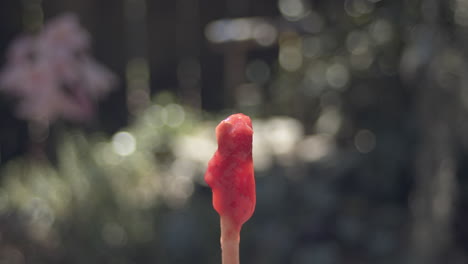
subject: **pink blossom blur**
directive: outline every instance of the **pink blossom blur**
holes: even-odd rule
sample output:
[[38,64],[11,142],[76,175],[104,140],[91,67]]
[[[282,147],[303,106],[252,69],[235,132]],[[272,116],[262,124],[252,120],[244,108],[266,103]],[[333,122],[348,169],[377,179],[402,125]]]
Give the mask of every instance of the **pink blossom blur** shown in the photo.
[[92,58],[89,53],[90,45],[90,34],[81,27],[76,16],[72,14],[65,14],[52,20],[44,26],[43,30],[36,35],[25,35],[19,37],[11,43],[6,55],[7,62],[0,73],[0,90],[18,99],[16,110],[18,117],[28,120],[33,120],[43,122],[52,122],[60,118],[73,121],[86,121],[91,119],[95,111],[95,102],[104,96],[115,86],[116,78],[112,72]]

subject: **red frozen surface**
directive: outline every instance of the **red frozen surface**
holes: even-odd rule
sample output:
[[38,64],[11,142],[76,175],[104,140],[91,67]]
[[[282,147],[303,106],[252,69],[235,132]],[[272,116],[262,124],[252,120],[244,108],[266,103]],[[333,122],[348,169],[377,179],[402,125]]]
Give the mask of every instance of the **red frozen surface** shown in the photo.
[[216,135],[218,143],[218,148],[211,160],[209,162],[207,171],[205,175],[205,180],[212,189],[213,193],[213,205],[215,209],[221,217],[229,217],[232,222],[238,230],[252,215],[254,211],[256,202],[254,172],[253,168],[252,151],[252,135],[253,137],[252,123],[249,117],[243,114],[235,114],[220,122],[216,129]]

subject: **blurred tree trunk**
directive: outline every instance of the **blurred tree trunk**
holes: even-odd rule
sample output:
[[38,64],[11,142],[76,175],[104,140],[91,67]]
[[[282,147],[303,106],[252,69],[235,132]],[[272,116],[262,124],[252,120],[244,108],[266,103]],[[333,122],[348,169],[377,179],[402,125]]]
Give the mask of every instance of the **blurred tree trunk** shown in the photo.
[[191,106],[195,110],[201,110],[201,67],[200,63],[201,37],[202,34],[200,18],[200,5],[199,0],[176,0],[176,40],[177,66],[177,76],[180,96],[183,104]]
[[150,71],[148,57],[148,39],[147,20],[146,22],[147,6],[145,0],[123,0],[124,9],[124,22],[126,46],[126,73],[127,105],[130,113],[136,115],[148,107],[150,103]]
[[[452,245],[452,224],[457,185],[456,180],[456,161],[452,131],[449,126],[453,116],[439,101],[439,89],[435,86],[428,83],[421,95],[419,118],[422,130],[420,146],[418,147],[415,168],[415,187],[412,195],[411,206],[413,219],[412,224],[412,230],[411,263],[422,264],[436,264],[442,262]],[[451,102],[457,102],[454,98]]]
[[421,64],[419,77],[415,76],[414,80],[418,82],[415,95],[416,101],[416,121],[419,128],[419,145],[416,150],[414,189],[410,199],[410,208],[412,212],[412,225],[410,255],[410,263],[423,264],[434,264],[455,261],[447,258],[453,254],[453,225],[454,205],[458,188],[456,180],[457,162],[456,150],[457,136],[455,132],[456,118],[461,110],[459,96],[460,84],[456,82],[452,83],[441,77],[450,72],[441,69],[450,67],[453,61],[446,59],[452,49],[448,34],[440,22],[441,11],[444,3],[437,0],[428,0],[422,2],[420,7],[425,36],[415,38],[419,43],[417,48],[427,52],[428,59]]

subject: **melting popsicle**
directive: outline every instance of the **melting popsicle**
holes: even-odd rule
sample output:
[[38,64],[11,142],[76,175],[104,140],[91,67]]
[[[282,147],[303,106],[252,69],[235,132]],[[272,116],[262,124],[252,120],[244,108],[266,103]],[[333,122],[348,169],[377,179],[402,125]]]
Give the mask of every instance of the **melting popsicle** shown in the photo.
[[223,264],[238,264],[239,260],[238,251],[241,227],[252,215],[254,211],[256,202],[254,173],[253,169],[252,150],[252,138],[253,134],[252,125],[250,118],[243,114],[233,114],[219,124],[216,129],[216,135],[218,143],[218,148],[211,160],[209,162],[207,171],[205,175],[205,180],[212,189],[213,195],[213,206],[220,216],[221,224],[221,235],[222,257]]

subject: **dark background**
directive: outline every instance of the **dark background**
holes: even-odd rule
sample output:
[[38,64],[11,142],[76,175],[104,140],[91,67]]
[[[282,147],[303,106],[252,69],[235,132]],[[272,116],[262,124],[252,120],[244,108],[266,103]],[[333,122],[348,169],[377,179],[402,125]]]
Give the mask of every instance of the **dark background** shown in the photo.
[[[0,211],[0,263],[220,263],[218,218],[211,206],[211,192],[202,181],[204,148],[200,149],[200,157],[181,154],[178,143],[191,144],[214,140],[213,126],[228,114],[241,111],[253,116],[256,140],[265,143],[262,154],[270,161],[257,170],[257,209],[251,220],[245,224],[241,236],[241,263],[353,263],[464,263],[468,262],[467,195],[467,144],[468,74],[467,53],[468,1],[421,0],[417,1],[357,0],[340,1],[194,0],[160,1],[129,0],[101,1],[3,0],[0,4],[0,66],[6,63],[5,53],[10,42],[22,32],[36,33],[40,29],[24,17],[32,17],[42,23],[65,12],[76,13],[83,27],[92,35],[92,55],[118,76],[119,84],[100,104],[93,122],[82,124],[61,120],[49,125],[47,137],[38,141],[31,134],[31,122],[15,118],[13,100],[6,94],[0,95],[0,164],[1,168]],[[274,44],[264,47],[250,40],[214,43],[206,38],[205,29],[213,20],[260,17],[275,27],[277,34]],[[127,131],[146,146],[127,157],[99,158],[119,131]],[[143,59],[149,72],[144,95],[151,99],[137,101],[126,74],[129,64],[135,58]],[[158,110],[171,105],[184,106],[185,119],[182,125],[158,125]],[[268,79],[258,81],[245,73],[256,60],[267,66]],[[146,180],[158,187],[147,191],[150,205],[144,206],[132,194],[147,185]],[[175,171],[185,171],[188,165],[192,170],[187,190],[171,183],[180,181]],[[301,3],[303,13],[296,17],[287,16],[296,6]],[[185,73],[183,65],[196,65]],[[293,141],[291,150],[281,143]]]

